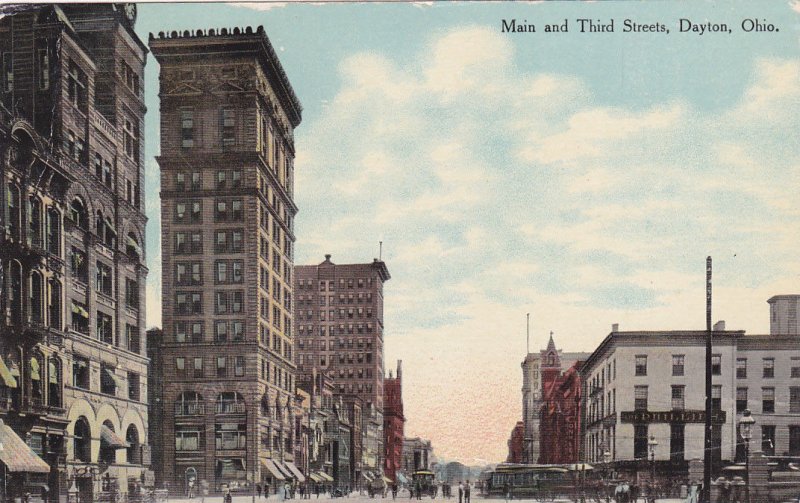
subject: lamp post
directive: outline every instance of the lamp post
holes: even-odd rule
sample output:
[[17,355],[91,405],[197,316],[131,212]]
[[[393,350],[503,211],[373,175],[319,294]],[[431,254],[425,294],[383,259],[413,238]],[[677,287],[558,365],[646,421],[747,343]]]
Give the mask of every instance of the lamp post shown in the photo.
[[609,494],[608,480],[609,476],[609,465],[611,461],[612,457],[612,453],[609,451],[603,451],[604,471],[603,492],[603,496],[605,496],[607,501],[609,500],[608,494]]
[[745,444],[746,486],[745,485],[746,497],[746,502],[750,503],[749,463],[749,444],[752,437],[752,428],[756,420],[752,416],[750,410],[746,408],[739,422],[740,434]]
[[658,444],[653,435],[651,435],[647,443],[651,461],[651,486],[655,486],[655,451]]

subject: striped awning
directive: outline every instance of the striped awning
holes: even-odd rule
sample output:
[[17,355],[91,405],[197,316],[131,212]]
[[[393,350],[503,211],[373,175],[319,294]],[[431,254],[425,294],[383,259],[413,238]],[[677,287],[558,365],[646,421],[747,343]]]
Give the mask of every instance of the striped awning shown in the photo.
[[278,480],[285,480],[285,477],[281,471],[276,467],[274,460],[270,459],[265,459],[267,460],[262,460],[262,464],[273,477]]
[[285,466],[289,469],[296,479],[300,482],[305,482],[306,478],[305,477],[302,473],[296,466],[294,463],[290,462],[285,462]]
[[10,427],[6,425],[0,420],[0,442],[3,447],[0,451],[0,460],[6,465],[6,469],[11,472],[44,473],[50,473],[50,466],[35,453]]
[[273,460],[273,461],[275,465],[284,475],[286,479],[291,479],[295,478],[295,476],[281,461],[277,460]]
[[309,478],[313,481],[317,483],[319,483],[323,481],[323,479],[313,472],[310,472],[309,474]]
[[118,435],[110,428],[104,425],[101,425],[101,440],[105,442],[108,446],[114,449],[123,449],[129,447],[128,443]]
[[325,481],[329,482],[333,482],[335,480],[331,476],[324,472],[318,472],[318,475]]
[[6,365],[0,356],[0,378],[5,385],[10,388],[17,388],[17,382],[9,369]]
[[73,302],[72,305],[72,312],[73,314],[77,314],[83,317],[88,319],[89,318],[89,314],[84,307],[81,306]]

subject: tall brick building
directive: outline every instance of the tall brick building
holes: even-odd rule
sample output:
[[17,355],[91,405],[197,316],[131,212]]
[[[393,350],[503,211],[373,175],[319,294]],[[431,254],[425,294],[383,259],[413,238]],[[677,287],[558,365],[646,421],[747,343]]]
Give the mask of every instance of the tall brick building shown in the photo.
[[293,465],[300,411],[295,402],[296,375],[293,354],[292,318],[293,222],[297,210],[293,198],[295,145],[293,131],[301,123],[301,106],[263,28],[245,28],[160,33],[150,37],[150,47],[160,66],[161,155],[157,158],[161,171],[163,333],[160,350],[163,361],[162,467],[164,479],[185,490],[190,477],[208,481],[214,491],[225,485],[234,489],[251,488],[253,479],[275,487],[296,473]]
[[43,493],[50,501],[66,500],[70,485],[84,501],[98,500],[115,492],[126,494],[144,479],[149,456],[147,448],[147,362],[143,333],[145,314],[140,298],[147,272],[144,263],[143,141],[140,136],[145,112],[142,81],[147,50],[133,31],[136,15],[134,4],[63,5],[9,6],[0,22],[0,160],[2,164],[0,258],[2,262],[2,302],[0,330],[0,434],[3,488],[8,497]]
[[398,360],[397,365],[396,376],[393,377],[390,369],[389,377],[384,380],[384,474],[397,483],[396,473],[402,469],[402,461],[405,417],[403,409],[402,390],[402,361]]
[[[305,376],[316,372],[324,372],[332,379],[337,395],[357,395],[365,409],[374,408],[380,429],[376,438],[383,439],[384,390],[383,385],[383,284],[391,278],[384,262],[375,259],[372,263],[336,265],[327,254],[324,262],[314,266],[299,266],[295,267],[296,317],[296,347],[298,371]],[[382,458],[383,452],[382,445],[377,451]],[[375,466],[384,466],[381,458]]]
[[581,439],[581,414],[582,384],[579,372],[582,362],[575,362],[567,371],[562,373],[559,367],[555,372],[548,371],[543,373],[542,392],[544,402],[540,412],[540,449],[538,462],[542,464],[562,464],[579,462]]

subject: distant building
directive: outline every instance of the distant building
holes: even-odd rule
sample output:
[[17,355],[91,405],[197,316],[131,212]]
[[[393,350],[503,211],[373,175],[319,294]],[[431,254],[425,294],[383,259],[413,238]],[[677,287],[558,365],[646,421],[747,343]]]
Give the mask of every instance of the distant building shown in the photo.
[[796,335],[800,334],[800,330],[798,327],[798,307],[800,307],[800,295],[779,295],[771,297],[767,302],[770,304],[770,335]]
[[402,469],[404,430],[405,418],[403,410],[402,389],[402,361],[398,360],[397,365],[396,376],[393,377],[390,369],[389,377],[384,380],[384,474],[393,481],[397,482],[396,473]]
[[[523,375],[522,396],[524,432],[522,462],[534,464],[538,462],[540,451],[540,429],[541,410],[543,403],[542,392],[541,365],[548,348],[535,353],[528,353],[521,365]],[[576,352],[566,353],[556,349],[560,365],[560,370],[565,371],[577,361],[586,359],[590,353]],[[549,338],[552,343],[552,331]]]
[[433,460],[433,449],[430,441],[417,437],[412,438],[405,438],[403,442],[403,469],[407,475],[412,475],[415,471],[424,470],[431,470],[431,464]]
[[[553,371],[543,366],[543,405],[540,412],[541,416],[540,429],[540,451],[538,463],[543,464],[562,464],[577,463],[580,459],[581,427],[581,411],[582,385],[579,372],[582,362],[577,362],[565,372],[560,372],[560,364],[557,370]],[[549,352],[548,357],[553,354]]]
[[454,462],[446,463],[444,470],[444,482],[453,485],[470,479],[470,468],[459,462]]
[[524,428],[524,424],[522,421],[518,421],[512,431],[508,443],[508,454],[506,462],[511,463],[523,463],[523,448]]

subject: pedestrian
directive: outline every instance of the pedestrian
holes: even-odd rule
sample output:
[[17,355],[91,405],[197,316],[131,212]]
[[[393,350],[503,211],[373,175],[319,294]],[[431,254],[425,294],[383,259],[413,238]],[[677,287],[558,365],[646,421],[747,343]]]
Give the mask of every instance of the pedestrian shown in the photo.
[[510,487],[508,483],[505,483],[503,487],[503,492],[505,499],[506,503],[507,502],[511,499]]
[[470,498],[471,490],[470,481],[468,480],[467,479],[464,490],[465,503],[470,503]]
[[460,480],[459,482],[458,489],[458,501],[459,503],[463,503],[464,489],[463,484]]
[[258,499],[262,498],[261,497],[262,487],[260,483],[258,483],[256,484],[256,488]]

